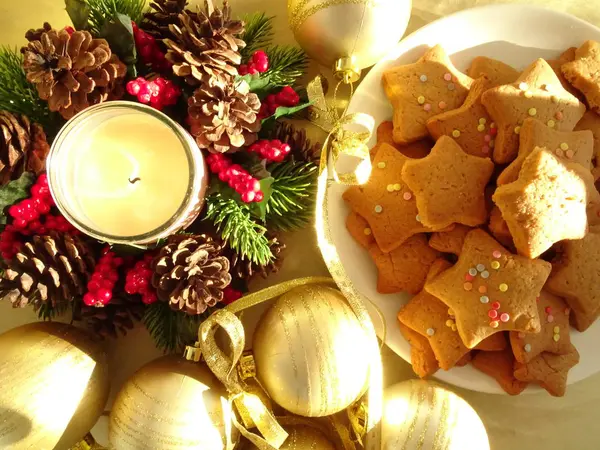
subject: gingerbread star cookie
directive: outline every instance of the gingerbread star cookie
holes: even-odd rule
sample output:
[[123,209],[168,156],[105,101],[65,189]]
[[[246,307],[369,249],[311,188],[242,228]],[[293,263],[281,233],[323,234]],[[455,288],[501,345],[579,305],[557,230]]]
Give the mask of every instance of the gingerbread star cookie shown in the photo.
[[494,169],[494,165],[492,161],[486,158],[481,158],[466,154],[453,139],[442,135],[428,156],[422,159],[407,161],[402,170],[402,179],[415,195],[421,223],[426,226],[439,229],[446,227],[454,223],[459,223],[470,226],[475,226],[485,223],[488,215],[484,195],[484,188],[490,179]]
[[485,108],[481,103],[481,94],[492,86],[488,78],[482,77],[473,82],[469,93],[463,105],[456,109],[441,113],[430,118],[427,122],[427,127],[433,138],[438,139],[442,136],[452,136],[466,154],[481,157],[491,157],[491,150],[494,145],[494,137],[497,130]]
[[576,88],[584,94],[590,108],[596,112],[600,112],[600,83],[598,79],[598,73],[600,70],[600,43],[591,40],[585,42],[575,53],[575,59],[562,65],[562,72],[566,79]]
[[391,145],[407,157],[417,159],[425,157],[430,151],[433,146],[433,144],[430,139],[424,139],[406,145],[396,144],[393,140],[393,122],[389,121],[384,121],[378,126],[376,134],[377,138],[377,143],[370,151],[372,161],[373,160],[381,144],[386,143]]
[[519,76],[519,72],[512,67],[498,60],[482,56],[478,56],[473,59],[471,65],[468,70],[467,75],[474,79],[484,76],[490,80],[492,86],[498,86],[513,83]]
[[346,219],[346,227],[350,234],[354,239],[357,243],[363,247],[368,249],[375,241],[373,237],[371,228],[369,226],[368,222],[358,214],[351,211],[348,215]]
[[563,241],[558,247],[559,255],[553,263],[553,270],[546,287],[551,292],[564,298],[569,305],[574,316],[574,323],[579,331],[583,331],[597,318],[600,305],[599,275],[600,271],[600,229],[594,227],[583,239]]
[[377,291],[384,294],[401,292],[405,291],[411,294],[416,294],[423,288],[429,268],[441,254],[428,246],[425,234],[420,234],[411,237],[400,246],[388,253],[382,252],[376,244],[371,245],[369,252],[378,270]]
[[452,230],[432,233],[429,242],[430,247],[444,253],[450,253],[459,256],[461,252],[465,237],[473,228],[461,224],[457,224]]
[[435,373],[439,368],[439,366],[432,348],[427,339],[423,336],[400,322],[399,326],[401,333],[411,346],[411,363],[414,373],[421,378],[425,378]]
[[577,124],[574,130],[576,131],[583,130],[590,130],[593,135],[594,146],[593,155],[593,163],[592,174],[597,181],[600,177],[600,115],[592,111],[587,111],[582,118]]
[[569,352],[571,347],[569,318],[570,310],[562,299],[544,290],[543,290],[537,300],[538,309],[541,325],[541,331],[537,333],[509,332],[510,341],[516,360],[522,363],[528,363],[533,359],[543,352],[547,352],[555,354],[564,354]]
[[511,395],[518,395],[527,387],[527,383],[516,378],[514,374],[514,368],[515,360],[511,350],[509,348],[502,351],[490,352],[480,352],[475,355],[472,361],[472,365],[477,369],[495,379],[504,391]]
[[493,197],[507,224],[519,253],[530,258],[537,258],[555,243],[565,239],[580,239],[585,236],[588,225],[588,209],[595,210],[600,202],[600,196],[594,186],[594,181],[590,172],[579,164],[562,160],[547,150],[538,147],[525,159],[517,181],[498,187]]
[[505,333],[499,332],[492,335],[483,340],[478,344],[474,348],[474,350],[479,350],[488,352],[501,351],[508,347],[507,339],[506,338]]
[[508,184],[517,180],[523,162],[531,153],[535,147],[542,147],[554,152],[555,155],[562,159],[578,163],[587,169],[591,169],[591,162],[593,154],[593,133],[589,130],[563,132],[554,130],[555,120],[550,120],[545,124],[535,119],[529,118],[524,121],[520,131],[518,156],[499,176],[497,180],[498,185]]
[[365,185],[350,187],[343,195],[344,199],[352,209],[368,222],[379,248],[384,252],[391,252],[415,233],[434,231],[424,226],[418,219],[418,212],[415,198],[412,192],[401,179],[402,167],[411,160],[402,154],[389,144],[382,144],[373,162],[373,167],[370,179]]
[[510,253],[484,231],[477,229],[468,233],[457,263],[451,268],[426,283],[425,290],[445,303],[454,313],[458,331],[467,348],[472,348],[489,336],[500,331],[508,331],[539,332],[540,324],[536,300],[551,270],[550,263],[540,260],[532,260]]
[[507,164],[517,157],[519,142],[519,135],[522,123],[527,117],[534,117],[547,124],[551,119],[554,123],[554,128],[559,131],[571,131],[583,115],[585,111],[585,105],[563,88],[551,67],[542,59],[538,59],[527,68],[514,83],[493,88],[483,93],[481,100],[496,124],[498,129],[493,154],[494,161],[499,164]]
[[577,364],[580,358],[579,354],[572,344],[570,350],[567,354],[558,355],[544,352],[526,364],[520,363],[515,364],[514,376],[519,380],[526,382],[533,382],[539,384],[553,396],[561,397],[565,394],[569,370]]
[[572,85],[569,82],[564,76],[562,72],[562,65],[569,62],[574,61],[576,57],[576,47],[571,47],[563,52],[557,59],[547,60],[546,61],[554,71],[556,75],[565,89],[581,101],[585,101],[585,96],[578,90]]
[[488,224],[488,228],[493,237],[504,246],[510,249],[514,249],[514,244],[513,239],[507,224],[502,215],[500,209],[496,206],[494,206],[490,214],[490,219]]
[[393,121],[394,127],[393,137],[396,143],[405,144],[427,137],[428,133],[425,124],[430,117],[441,112],[459,107],[465,101],[472,79],[456,69],[443,49],[439,44],[427,51],[416,63],[395,67],[388,70],[383,74],[383,88],[394,109]]

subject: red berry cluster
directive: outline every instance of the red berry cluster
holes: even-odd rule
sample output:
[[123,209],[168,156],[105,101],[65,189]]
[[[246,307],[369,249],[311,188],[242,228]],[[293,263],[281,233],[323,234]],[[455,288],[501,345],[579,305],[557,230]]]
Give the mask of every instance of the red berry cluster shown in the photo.
[[19,234],[12,225],[7,225],[3,231],[0,235],[0,253],[3,259],[8,260],[12,259],[20,249],[23,243],[19,238]]
[[144,258],[136,263],[133,268],[128,271],[126,277],[125,291],[130,295],[141,294],[143,303],[148,305],[157,301],[157,296],[151,285],[150,281],[152,274],[150,267],[154,255],[145,255]]
[[176,104],[181,92],[180,88],[171,81],[162,77],[158,77],[150,82],[142,77],[139,77],[134,80],[128,82],[126,86],[128,94],[136,96],[138,101],[145,104],[149,104],[156,109],[161,110],[166,106],[170,106]]
[[32,222],[37,221],[43,215],[48,214],[52,206],[54,206],[54,202],[51,196],[46,175],[43,174],[38,177],[35,184],[30,188],[31,197],[23,200],[13,205],[9,209],[9,214],[13,219],[13,226],[18,230],[24,230]]
[[257,50],[252,56],[250,60],[247,64],[241,64],[238,68],[238,73],[243,76],[249,74],[253,75],[266,72],[269,68],[269,63],[267,54],[262,50]]
[[158,45],[155,38],[139,28],[133,21],[132,23],[133,31],[136,48],[137,51],[140,56],[143,63],[150,65],[155,72],[165,72],[171,70],[172,64],[168,61]]
[[105,248],[102,255],[97,264],[90,280],[87,285],[88,292],[83,297],[83,302],[88,306],[102,307],[109,303],[113,296],[113,290],[115,285],[119,278],[118,269],[124,262],[123,258],[116,256],[114,252],[110,251],[109,248]]
[[243,296],[242,292],[235,289],[230,286],[228,286],[224,288],[223,293],[224,295],[223,302],[226,306],[227,305],[234,302],[239,299]]
[[264,101],[263,100],[258,116],[262,118],[268,117],[274,114],[277,108],[281,106],[288,107],[292,107],[298,105],[300,98],[291,86],[285,86],[281,91],[276,94],[269,94]]
[[282,162],[291,151],[291,147],[286,143],[284,143],[279,140],[268,140],[260,140],[251,145],[248,149],[249,152],[256,153],[263,159],[273,162]]
[[72,35],[75,31],[75,29],[71,26],[65,26],[64,29],[69,35]]
[[217,174],[220,180],[229,184],[236,192],[240,194],[242,201],[246,203],[263,201],[264,195],[260,188],[260,182],[239,165],[233,163],[227,156],[220,154],[209,154],[207,159],[211,172]]

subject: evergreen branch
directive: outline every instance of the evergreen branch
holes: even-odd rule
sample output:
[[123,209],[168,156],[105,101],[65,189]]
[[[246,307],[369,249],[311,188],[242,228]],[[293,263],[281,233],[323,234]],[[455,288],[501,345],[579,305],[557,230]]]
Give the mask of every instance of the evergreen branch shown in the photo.
[[66,301],[60,302],[54,305],[48,301],[42,301],[41,299],[37,299],[33,301],[34,307],[34,311],[36,311],[40,320],[49,321],[54,319],[65,314],[71,305],[71,302]]
[[244,62],[248,60],[252,55],[256,51],[267,46],[271,42],[273,35],[273,21],[274,17],[269,17],[262,13],[256,13],[244,16],[245,30],[240,38],[246,43],[246,47],[241,50],[240,53]]
[[88,27],[91,33],[97,36],[106,21],[114,18],[118,14],[122,14],[127,16],[134,22],[139,23],[143,18],[146,0],[87,0],[89,10]]
[[308,66],[308,58],[305,52],[300,48],[292,46],[282,46],[276,45],[265,49],[269,60],[269,69],[261,76],[268,76],[273,87],[278,86],[282,86],[293,85],[297,79],[303,76]]
[[309,162],[296,162],[292,160],[286,162],[269,165],[268,169],[275,180],[271,186],[272,192],[266,207],[266,221],[269,226],[284,231],[290,231],[305,227],[310,221],[314,212],[317,177],[317,166]]
[[47,133],[52,134],[58,122],[58,117],[56,113],[50,112],[47,102],[42,100],[39,96],[33,85],[27,81],[25,73],[22,67],[22,56],[17,50],[6,47],[0,47],[0,110],[5,110],[15,114],[21,114],[26,115],[29,119],[42,125],[45,129]]
[[236,253],[252,262],[263,266],[268,264],[273,258],[268,239],[265,235],[266,228],[252,220],[249,207],[241,204],[231,198],[226,198],[220,192],[215,192],[206,199],[207,205],[206,218],[213,222],[221,236]]

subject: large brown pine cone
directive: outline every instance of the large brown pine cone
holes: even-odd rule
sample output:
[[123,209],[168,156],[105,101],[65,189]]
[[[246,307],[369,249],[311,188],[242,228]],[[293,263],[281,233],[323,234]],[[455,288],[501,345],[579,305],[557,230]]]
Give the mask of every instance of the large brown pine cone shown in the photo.
[[86,285],[90,278],[95,266],[95,261],[87,245],[77,237],[69,234],[52,232],[49,236],[33,236],[32,241],[25,243],[21,249],[11,261],[4,261],[4,269],[0,283],[0,295],[8,297],[15,307],[23,307],[31,302],[49,302],[53,306],[63,303],[72,301],[73,297],[83,295],[86,290]]
[[170,237],[166,245],[160,249],[159,253],[151,264],[154,274],[152,278],[152,285],[156,288],[159,299],[163,301],[168,301],[173,310],[181,310],[191,315],[201,314],[209,307],[215,306],[219,302],[223,300],[223,290],[231,283],[231,276],[229,272],[229,260],[221,254],[221,246],[210,237],[206,235],[176,235]]
[[160,40],[165,39],[175,39],[175,35],[169,30],[169,25],[180,25],[179,16],[185,9],[189,0],[154,0],[149,5],[151,11],[144,14],[144,18],[140,25],[141,28],[156,39]]
[[231,266],[231,272],[233,276],[248,282],[257,275],[259,275],[264,278],[273,273],[278,272],[283,262],[283,251],[287,247],[276,237],[274,237],[269,240],[269,246],[273,255],[273,259],[268,264],[264,265],[257,264],[244,258],[235,252],[232,252],[229,257]]
[[195,91],[193,96],[188,99],[188,109],[191,134],[194,136],[199,147],[204,148],[213,153],[221,153],[237,151],[240,147],[249,145],[256,141],[261,124],[257,114],[260,108],[260,101],[255,93],[250,93],[248,84],[244,81],[228,84],[225,88],[202,86]]
[[245,47],[244,41],[236,37],[244,32],[244,22],[230,19],[231,13],[227,1],[224,1],[222,10],[213,7],[212,0],[205,0],[205,11],[199,11],[195,14],[184,11],[179,16],[180,25],[173,24],[168,27],[175,38],[165,39],[164,43],[168,49],[166,57],[173,65],[173,70],[175,74],[184,78],[188,84],[208,86],[224,86],[231,83],[238,73],[236,66],[241,63],[241,56],[239,50]]
[[305,129],[302,128],[298,129],[289,124],[282,121],[277,121],[271,137],[273,139],[277,139],[290,145],[292,155],[296,161],[301,161],[312,162],[318,165],[319,163],[321,151],[321,145],[318,143],[314,144],[307,138]]
[[45,133],[39,124],[31,123],[25,115],[18,116],[6,111],[0,111],[0,187],[20,177],[24,171],[31,171],[37,175],[44,171],[46,158],[50,148]]
[[123,92],[123,83],[128,68],[112,53],[106,40],[102,39],[93,39],[88,31],[75,31],[71,35],[66,31],[51,30],[41,34],[40,39],[32,41],[21,49],[24,56],[23,66],[28,80],[36,86],[40,98],[47,100],[50,111],[58,111],[64,118],[68,119],[89,106],[120,97]]
[[36,29],[31,29],[26,32],[25,37],[29,42],[41,39],[41,35],[52,30],[52,26],[47,22],[44,22],[42,28]]
[[109,303],[103,307],[89,306],[83,305],[78,319],[83,320],[91,331],[101,338],[114,337],[125,334],[134,327],[135,323],[140,321],[144,314],[145,306],[137,296],[122,295],[113,297]]

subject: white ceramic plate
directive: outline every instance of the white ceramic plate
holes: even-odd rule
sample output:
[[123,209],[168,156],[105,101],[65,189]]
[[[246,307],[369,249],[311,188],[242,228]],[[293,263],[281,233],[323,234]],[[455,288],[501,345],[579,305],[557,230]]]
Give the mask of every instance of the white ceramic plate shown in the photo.
[[[518,69],[523,69],[537,57],[553,59],[570,46],[580,46],[586,39],[600,40],[600,29],[572,16],[538,7],[519,5],[492,5],[463,11],[432,23],[407,37],[383,60],[374,67],[361,83],[351,101],[349,112],[364,112],[374,117],[376,125],[392,118],[392,109],[381,86],[382,72],[390,67],[414,62],[430,47],[438,43],[442,44],[457,68],[464,71],[475,56],[482,55],[498,59]],[[382,295],[376,292],[376,270],[366,251],[354,242],[345,228],[345,219],[349,211],[342,199],[344,187],[334,184],[328,192],[329,218],[333,240],[345,269],[355,288],[377,306],[384,313],[387,329],[386,344],[405,360],[410,361],[410,347],[400,333],[396,323],[396,314],[400,307],[411,297],[407,294]],[[600,340],[600,320],[592,327],[582,334],[572,330],[571,334],[573,342],[581,354],[581,362],[569,372],[569,385],[600,371],[600,356],[596,345]],[[438,370],[436,377],[451,384],[477,391],[493,393],[503,393],[495,381],[468,365],[448,371]],[[372,314],[375,325],[380,321],[376,314]],[[373,136],[371,146],[376,142]]]

